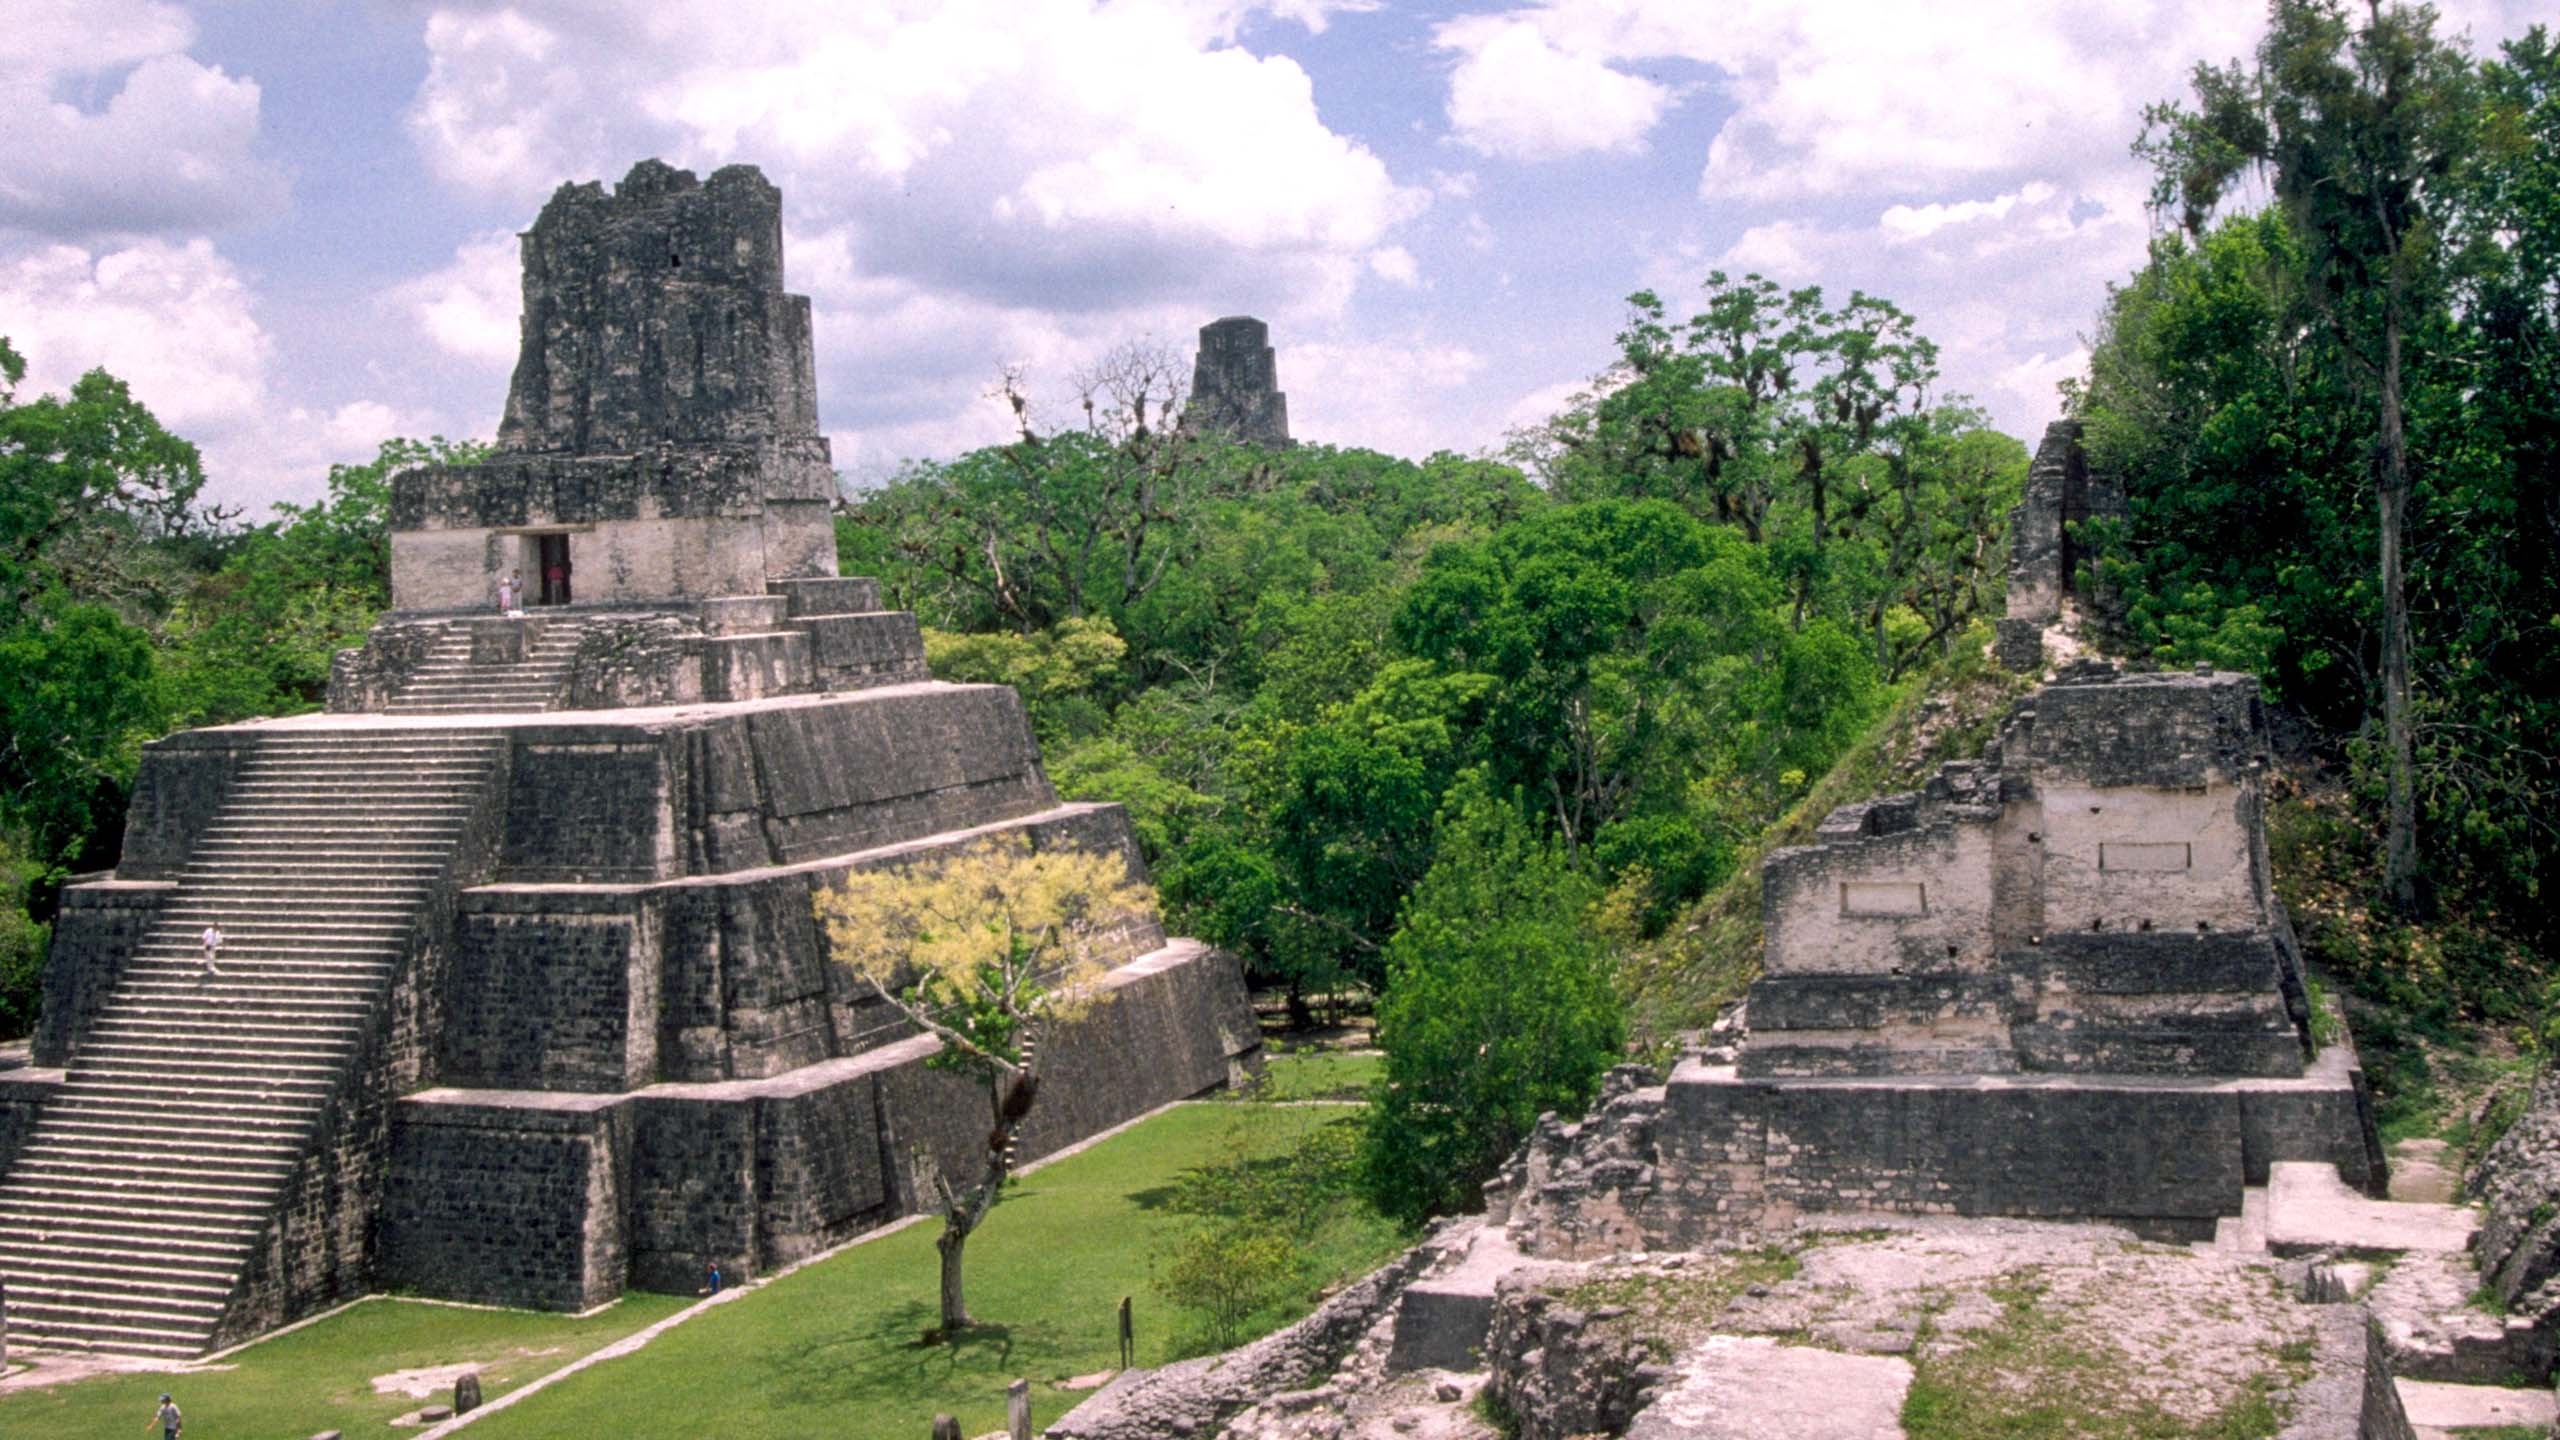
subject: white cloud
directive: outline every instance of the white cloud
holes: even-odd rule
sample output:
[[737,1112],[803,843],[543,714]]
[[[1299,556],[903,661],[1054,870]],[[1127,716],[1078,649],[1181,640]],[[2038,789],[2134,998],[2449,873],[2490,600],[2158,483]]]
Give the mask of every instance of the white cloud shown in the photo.
[[262,401],[270,341],[253,313],[247,284],[207,239],[180,244],[151,240],[107,252],[65,244],[44,246],[0,266],[0,326],[29,364],[30,390],[62,390],[85,371],[102,366],[126,382],[164,423],[181,430],[253,407]]
[[[424,22],[429,71],[407,114],[410,133],[430,171],[457,191],[531,211],[562,181],[617,180],[635,159],[654,154],[702,173],[733,160],[757,163],[786,195],[787,283],[815,303],[821,414],[846,469],[1000,438],[980,398],[1002,365],[1022,362],[1055,382],[1114,342],[1153,331],[1188,353],[1196,325],[1219,314],[1258,313],[1284,335],[1326,334],[1343,320],[1360,286],[1416,284],[1420,270],[1395,233],[1431,205],[1431,188],[1399,182],[1374,152],[1323,123],[1308,74],[1287,55],[1257,53],[1238,39],[1256,19],[1320,27],[1368,4],[1310,0],[908,0],[849,8],[823,0],[566,0],[522,11],[490,0],[449,0]],[[439,352],[493,369],[514,352],[514,255],[487,235],[386,295]]]
[[1595,381],[1586,377],[1559,381],[1539,386],[1520,395],[1509,404],[1502,417],[1501,428],[1505,433],[1541,426],[1593,390]]
[[[7,54],[0,54],[0,225],[61,237],[201,231],[272,213],[284,202],[283,176],[257,154],[261,94],[257,82],[200,63],[183,52],[193,39],[192,24],[175,7],[118,0],[73,4],[58,0],[13,0]],[[62,98],[70,81],[83,80],[83,90],[101,90],[111,78],[116,87],[95,110]]]
[[306,501],[319,496],[330,463],[367,459],[393,434],[421,435],[444,428],[427,412],[361,398],[325,408],[283,404],[274,383],[274,342],[258,317],[255,297],[239,270],[206,239],[181,243],[149,239],[106,250],[51,243],[0,262],[0,328],[30,367],[21,395],[65,392],[86,371],[103,368],[123,381],[165,427],[200,446],[208,475],[207,498],[247,507],[255,518],[275,499]]
[[1550,30],[1529,17],[1471,16],[1439,26],[1434,43],[1461,56],[1450,75],[1447,114],[1455,138],[1484,154],[1529,161],[1557,159],[1583,153],[1637,150],[1673,97],[1667,86],[1611,68],[1610,55],[1594,49],[1560,47]]
[[1405,247],[1399,245],[1386,247],[1370,252],[1368,259],[1369,267],[1373,273],[1392,284],[1409,287],[1419,284],[1419,272],[1417,260]]
[[385,298],[393,309],[407,316],[444,352],[504,373],[517,357],[521,300],[519,240],[513,231],[498,231],[477,236],[457,248],[453,261],[443,268],[394,287]]
[[1312,342],[1280,345],[1276,361],[1281,388],[1289,399],[1292,434],[1298,439],[1369,448],[1419,458],[1440,449],[1472,450],[1489,437],[1453,423],[1451,399],[1470,389],[1488,369],[1488,359],[1468,347],[1410,337],[1378,341]]

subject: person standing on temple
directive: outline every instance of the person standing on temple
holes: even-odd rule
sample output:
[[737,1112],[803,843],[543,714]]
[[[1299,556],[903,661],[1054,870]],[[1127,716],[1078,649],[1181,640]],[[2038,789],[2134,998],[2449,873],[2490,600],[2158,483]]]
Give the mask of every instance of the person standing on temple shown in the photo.
[[498,606],[503,615],[512,616],[517,612],[516,593],[517,581],[513,575],[502,575],[497,584],[497,594]]

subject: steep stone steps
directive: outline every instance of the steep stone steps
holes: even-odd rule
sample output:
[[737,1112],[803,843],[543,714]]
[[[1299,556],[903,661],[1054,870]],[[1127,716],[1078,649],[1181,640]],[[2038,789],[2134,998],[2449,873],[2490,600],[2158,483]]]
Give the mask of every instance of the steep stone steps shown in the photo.
[[541,632],[518,662],[499,664],[474,663],[471,625],[451,625],[384,707],[392,715],[541,712],[555,707],[567,685],[584,627],[574,620],[545,618]]
[[[504,753],[494,732],[459,730],[261,736],[144,933],[0,1188],[0,1276],[9,1281],[12,1339],[24,1345],[167,1357],[200,1355],[221,1330],[241,1273],[266,1237],[313,1134],[381,1016],[399,962],[447,880],[466,824]],[[217,971],[206,971],[199,935],[208,923],[224,931]]]

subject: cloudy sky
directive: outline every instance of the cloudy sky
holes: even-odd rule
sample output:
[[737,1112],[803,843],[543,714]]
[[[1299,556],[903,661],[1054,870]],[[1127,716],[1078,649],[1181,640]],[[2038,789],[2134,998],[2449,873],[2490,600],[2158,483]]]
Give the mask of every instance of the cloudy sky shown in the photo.
[[[856,478],[1000,437],[1005,423],[984,392],[1008,364],[1056,396],[1078,365],[1117,341],[1150,336],[1188,350],[1198,324],[1238,311],[1270,320],[1298,435],[1410,454],[1488,449],[1606,365],[1627,292],[1653,286],[1679,305],[1714,267],[1893,297],[1944,347],[1947,381],[2023,437],[2042,428],[2105,290],[2141,257],[2146,176],[2127,154],[2144,103],[2179,93],[2191,63],[2245,52],[2261,11],[2249,0],[1555,0],[1529,5],[1452,0],[455,0],[0,0],[0,324],[47,390],[103,363],[205,453],[220,497],[252,504],[313,496],[330,461],[367,458],[383,436],[493,432],[516,345],[516,235],[563,180],[613,179],[650,154],[699,170],[752,161],[785,191],[789,287],[814,297],[823,425]],[[2449,23],[2484,45],[2517,32],[2545,0],[2451,0]]]

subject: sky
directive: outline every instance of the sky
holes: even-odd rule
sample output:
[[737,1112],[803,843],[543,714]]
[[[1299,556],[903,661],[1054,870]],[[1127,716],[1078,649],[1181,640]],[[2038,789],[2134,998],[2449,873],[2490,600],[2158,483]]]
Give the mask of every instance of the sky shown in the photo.
[[[787,287],[813,298],[822,426],[855,484],[1006,437],[1007,414],[988,392],[1009,368],[1063,421],[1078,370],[1130,340],[1190,351],[1200,324],[1244,312],[1269,321],[1297,438],[1411,455],[1497,450],[1507,430],[1547,418],[1608,365],[1630,291],[1653,288],[1682,316],[1710,270],[1885,295],[1942,346],[1942,396],[1967,395],[2008,432],[2031,440],[2053,416],[2110,285],[2133,272],[2154,229],[2145,168],[2129,154],[2146,103],[2181,95],[2193,64],[2245,54],[2264,14],[2252,0],[1549,0],[1535,4],[1313,0],[0,0],[0,328],[31,365],[23,398],[104,365],[206,456],[208,496],[249,510],[320,495],[330,463],[367,460],[388,436],[491,437],[517,347],[517,236],[560,183],[619,179],[636,160],[759,165],[784,191]],[[2548,0],[2447,0],[2445,26],[2485,50],[2540,17]]]

